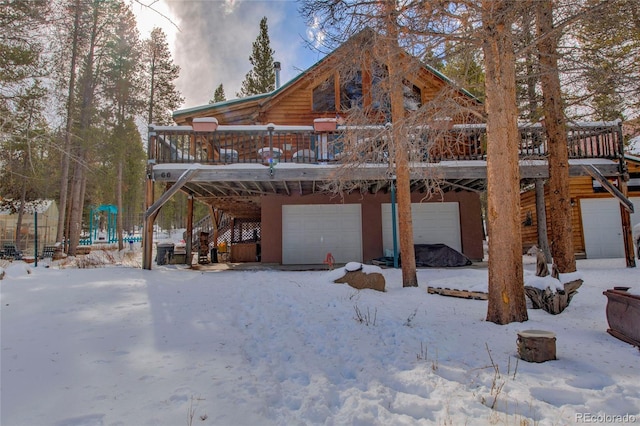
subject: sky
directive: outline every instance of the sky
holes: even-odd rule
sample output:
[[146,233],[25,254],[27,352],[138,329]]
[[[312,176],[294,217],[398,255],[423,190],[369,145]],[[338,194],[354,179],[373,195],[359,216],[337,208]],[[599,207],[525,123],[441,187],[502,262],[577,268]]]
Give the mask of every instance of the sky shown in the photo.
[[[252,53],[252,45],[259,33],[259,21],[266,16],[271,46],[275,51],[274,60],[282,63],[280,82],[284,84],[321,59],[322,55],[308,47],[308,42],[312,44],[317,36],[313,29],[306,26],[304,20],[298,13],[298,3],[288,0],[165,0],[132,0],[132,5],[142,37],[146,38],[154,26],[159,26],[166,32],[175,61],[181,68],[181,74],[176,84],[185,99],[184,108],[207,104],[219,84],[223,84],[227,99],[235,99],[246,74],[251,68],[249,58]],[[150,4],[157,12],[141,5]]]
[[[487,266],[455,268],[418,268],[418,288],[401,288],[401,270],[364,265],[364,272],[383,274],[387,291],[359,290],[332,281],[344,275],[344,270],[284,271],[269,269],[191,271],[182,265],[154,265],[152,271],[140,269],[141,251],[136,245],[133,251],[107,252],[94,248],[89,256],[34,265],[0,260],[0,422],[3,426],[212,425],[228,426],[313,425],[517,425],[640,424],[640,370],[638,349],[609,335],[604,291],[616,285],[627,285],[631,294],[640,295],[640,275],[622,259],[578,260],[578,271],[584,282],[566,310],[557,316],[529,308],[529,321],[501,326],[485,321],[488,302],[429,294],[426,286],[487,291]],[[555,334],[557,359],[537,364],[518,358],[517,335],[524,330],[544,330]],[[535,280],[535,258],[524,256],[525,283]]]

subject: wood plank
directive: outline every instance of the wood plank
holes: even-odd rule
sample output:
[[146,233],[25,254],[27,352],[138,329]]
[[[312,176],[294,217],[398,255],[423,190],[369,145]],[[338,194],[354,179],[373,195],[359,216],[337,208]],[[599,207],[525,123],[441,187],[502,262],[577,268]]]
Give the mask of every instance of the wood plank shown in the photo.
[[464,290],[453,289],[436,287],[428,287],[427,290],[429,294],[436,294],[453,297],[469,299],[480,300],[488,300],[488,294],[483,292],[479,292]]
[[598,181],[611,195],[619,201],[621,205],[631,213],[634,213],[634,208],[633,203],[630,202],[627,197],[607,180],[605,176],[604,176],[592,165],[583,165],[588,174]]

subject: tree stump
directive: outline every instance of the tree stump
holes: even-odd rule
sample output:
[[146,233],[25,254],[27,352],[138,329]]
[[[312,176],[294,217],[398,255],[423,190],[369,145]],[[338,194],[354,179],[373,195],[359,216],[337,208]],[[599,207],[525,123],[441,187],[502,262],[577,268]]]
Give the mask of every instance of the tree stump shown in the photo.
[[[549,287],[542,289],[531,286],[525,286],[525,294],[531,300],[533,309],[542,309],[551,314],[560,314],[568,305],[572,298],[577,292],[583,281],[579,279],[564,284],[562,289],[552,289]],[[542,250],[536,248],[536,276],[545,277],[550,274],[546,259]],[[559,279],[559,273],[555,264],[552,264],[551,277],[555,279]]]
[[534,362],[539,363],[556,359],[556,338],[554,333],[548,331],[538,330],[527,330],[518,332],[517,347],[520,358],[528,362]]
[[564,289],[563,290],[547,288],[543,290],[532,286],[525,286],[525,294],[531,300],[533,309],[542,309],[549,313],[556,315],[562,312],[569,304],[573,296],[577,293],[577,289],[582,285],[583,281],[580,279],[568,282],[563,285]]

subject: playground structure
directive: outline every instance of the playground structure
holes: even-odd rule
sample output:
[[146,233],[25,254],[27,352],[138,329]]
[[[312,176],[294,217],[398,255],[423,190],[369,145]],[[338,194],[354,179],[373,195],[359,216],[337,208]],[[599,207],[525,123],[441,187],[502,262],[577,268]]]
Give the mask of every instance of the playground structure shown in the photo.
[[[117,229],[116,222],[118,210],[116,206],[112,205],[101,205],[91,209],[89,220],[89,229],[88,238],[84,238],[80,240],[80,245],[91,245],[95,242],[102,243],[114,243],[118,241]],[[106,232],[105,236],[100,235],[101,232]],[[106,219],[104,216],[106,213]]]

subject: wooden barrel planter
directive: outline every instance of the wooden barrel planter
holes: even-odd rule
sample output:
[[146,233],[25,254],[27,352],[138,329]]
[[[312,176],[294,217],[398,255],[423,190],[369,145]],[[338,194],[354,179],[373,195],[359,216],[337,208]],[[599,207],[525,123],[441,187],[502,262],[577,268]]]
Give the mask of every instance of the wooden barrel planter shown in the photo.
[[606,314],[609,327],[608,333],[617,338],[632,345],[640,347],[640,296],[628,292],[629,287],[615,287],[602,292],[607,298]]
[[540,330],[526,330],[517,333],[518,337],[517,342],[518,354],[520,358],[526,361],[539,363],[556,359],[556,338],[554,333],[552,332]]

